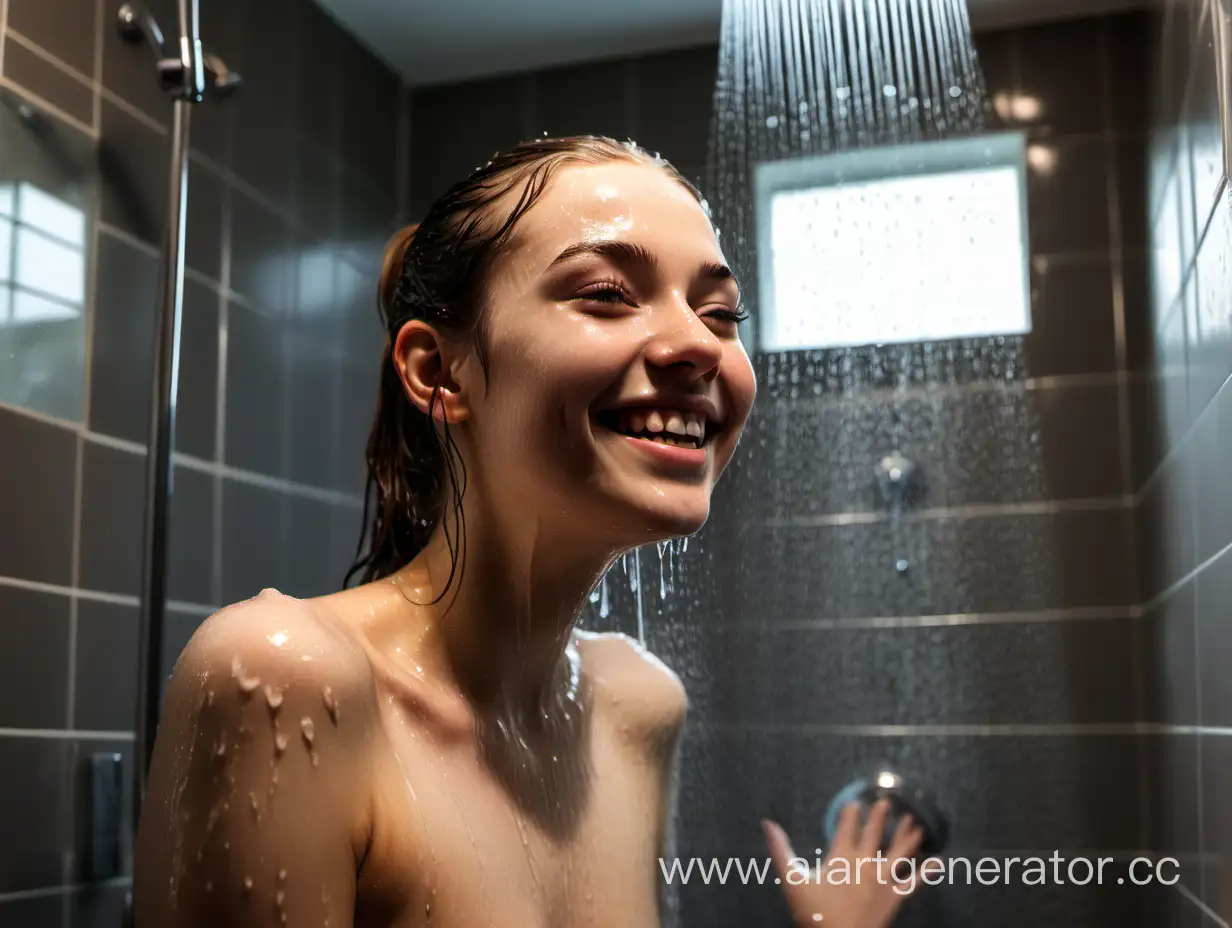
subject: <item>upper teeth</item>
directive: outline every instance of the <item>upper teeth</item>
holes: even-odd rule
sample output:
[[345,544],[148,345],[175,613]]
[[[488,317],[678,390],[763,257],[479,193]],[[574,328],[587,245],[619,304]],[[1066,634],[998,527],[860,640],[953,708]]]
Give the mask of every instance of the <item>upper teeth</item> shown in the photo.
[[676,410],[625,410],[620,413],[619,423],[621,430],[634,433],[645,431],[668,434],[684,437],[692,437],[700,441],[705,433],[705,416],[701,414]]

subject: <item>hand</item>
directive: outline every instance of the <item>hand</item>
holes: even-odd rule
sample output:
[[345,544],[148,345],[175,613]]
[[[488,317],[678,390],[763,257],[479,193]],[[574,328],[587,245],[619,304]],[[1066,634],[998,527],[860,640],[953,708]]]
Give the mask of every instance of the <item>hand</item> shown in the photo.
[[883,798],[873,805],[862,832],[859,825],[860,807],[854,802],[844,808],[821,873],[803,870],[798,860],[791,866],[795,856],[786,833],[774,822],[763,820],[762,826],[795,923],[800,928],[819,926],[825,928],[887,928],[916,886],[915,880],[908,880],[907,865],[898,864],[900,883],[893,872],[897,861],[914,859],[923,839],[923,830],[906,815],[900,820],[886,854],[882,857],[880,848],[890,807],[889,801]]

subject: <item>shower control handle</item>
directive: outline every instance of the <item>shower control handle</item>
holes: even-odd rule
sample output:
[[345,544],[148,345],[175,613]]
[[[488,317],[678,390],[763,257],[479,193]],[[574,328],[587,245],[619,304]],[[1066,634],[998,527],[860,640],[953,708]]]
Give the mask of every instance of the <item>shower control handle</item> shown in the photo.
[[827,809],[823,823],[823,831],[827,848],[832,844],[842,810],[853,801],[862,807],[862,820],[866,817],[873,804],[884,797],[890,801],[890,810],[880,848],[883,853],[888,850],[899,821],[908,815],[924,831],[918,855],[928,857],[940,854],[949,842],[949,822],[947,817],[927,790],[919,783],[887,768],[874,770],[870,775],[853,780],[837,793]]

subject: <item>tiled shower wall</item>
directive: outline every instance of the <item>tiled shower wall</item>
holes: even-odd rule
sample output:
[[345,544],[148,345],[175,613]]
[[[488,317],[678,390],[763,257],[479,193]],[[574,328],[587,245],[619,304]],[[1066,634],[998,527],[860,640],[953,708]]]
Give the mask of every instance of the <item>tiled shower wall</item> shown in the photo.
[[[760,402],[730,473],[719,487],[711,521],[678,562],[673,588],[661,597],[660,557],[643,550],[638,578],[619,569],[610,579],[611,615],[590,622],[637,633],[684,677],[692,703],[682,762],[676,851],[685,856],[762,856],[758,817],[776,816],[811,857],[828,799],[866,764],[885,760],[919,773],[952,815],[955,854],[1132,854],[1147,846],[1145,780],[1150,744],[1139,723],[1152,692],[1135,676],[1139,594],[1134,581],[1134,494],[1142,475],[1134,420],[1149,420],[1150,325],[1146,190],[1149,18],[1131,14],[1037,26],[976,36],[992,105],[990,128],[1023,128],[1030,136],[1029,201],[1034,330],[1026,339],[861,353],[780,355],[759,358]],[[494,151],[530,135],[592,132],[632,138],[668,157],[689,176],[702,181],[717,49],[708,47],[418,90],[411,97],[413,151],[412,214]],[[1129,926],[1184,897],[1108,887],[978,887],[929,890],[913,907],[914,924]],[[787,924],[777,888],[698,886],[695,881],[678,895],[682,925]],[[895,446],[919,463],[926,489],[918,508],[897,524],[878,507],[872,466]]]
[[[1227,926],[1232,919],[1232,696],[1228,666],[1232,658],[1232,505],[1227,487],[1232,440],[1232,393],[1226,383],[1232,371],[1232,208],[1220,122],[1220,78],[1225,82],[1223,104],[1227,106],[1232,6],[1205,0],[1170,1],[1156,31],[1151,70],[1150,235],[1152,276],[1150,341],[1152,370],[1144,438],[1136,465],[1142,588],[1145,616],[1142,673],[1148,685],[1147,721],[1157,724],[1150,790],[1152,847],[1186,861],[1177,892],[1188,903],[1177,925]],[[1217,40],[1221,20],[1225,42]]]
[[[86,212],[90,257],[83,332],[35,326],[17,351],[5,352],[0,428],[0,884],[0,925],[118,925],[126,881],[83,886],[81,763],[94,751],[121,751],[131,776],[146,434],[160,236],[164,227],[170,105],[157,88],[151,56],[119,42],[112,22],[119,0],[7,0],[2,24],[0,182],[30,182]],[[339,586],[358,532],[362,447],[371,414],[381,339],[373,304],[380,246],[404,211],[405,108],[399,78],[308,0],[206,0],[202,5],[203,42],[245,80],[234,99],[204,103],[194,113],[175,483],[171,519],[168,664],[206,613],[269,585],[306,596]],[[174,32],[173,3],[151,3],[165,31]],[[38,124],[22,120],[13,106],[23,100],[45,115]]]

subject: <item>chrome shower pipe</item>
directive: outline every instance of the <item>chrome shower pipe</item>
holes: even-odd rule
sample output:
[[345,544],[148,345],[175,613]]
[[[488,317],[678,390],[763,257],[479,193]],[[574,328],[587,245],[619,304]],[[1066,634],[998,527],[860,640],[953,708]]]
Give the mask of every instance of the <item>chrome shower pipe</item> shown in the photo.
[[148,771],[160,710],[165,619],[168,513],[173,481],[172,453],[175,439],[176,408],[184,286],[188,164],[192,106],[204,99],[206,66],[199,35],[199,0],[177,0],[178,34],[169,42],[164,42],[162,31],[151,15],[135,4],[123,4],[116,23],[125,41],[147,44],[155,52],[160,86],[173,97],[167,216],[160,273],[160,304],[156,315],[154,356],[146,470],[142,581],[139,627],[139,684],[135,724],[137,753],[133,782],[133,819],[135,828],[146,792]]

